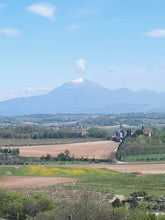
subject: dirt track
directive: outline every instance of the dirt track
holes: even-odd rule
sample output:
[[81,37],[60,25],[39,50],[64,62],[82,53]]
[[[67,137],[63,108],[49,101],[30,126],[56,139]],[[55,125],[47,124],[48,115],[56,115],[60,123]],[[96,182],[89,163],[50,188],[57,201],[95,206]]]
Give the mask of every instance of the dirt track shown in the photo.
[[[75,182],[79,179],[69,178],[49,177],[19,177],[9,176],[7,177],[3,177],[0,181],[0,187],[5,188],[11,189],[26,188],[39,188],[44,186],[53,185],[61,183]],[[75,164],[71,165],[64,165],[62,166],[73,167],[92,168],[105,168],[120,172],[129,173],[143,174],[165,174],[165,164],[154,164],[128,165],[124,164],[120,165],[104,165],[98,164],[82,165]]]
[[22,188],[37,188],[45,186],[58,184],[63,183],[74,182],[78,180],[73,178],[68,178],[50,177],[24,177],[14,176],[10,176],[8,177],[4,177],[0,179],[0,187],[3,188],[13,189]]
[[133,173],[150,174],[165,174],[165,164],[147,164],[131,165],[127,164],[115,165],[109,165],[95,164],[92,164],[88,165],[69,165],[67,166],[74,167],[91,168],[105,168],[120,172],[127,173]]
[[76,143],[70,144],[50,145],[32,146],[28,146],[20,147],[20,156],[31,157],[38,157],[45,156],[48,154],[50,154],[52,156],[56,156],[60,153],[65,151],[66,149],[70,151],[71,155],[73,155],[78,158],[83,157],[101,159],[105,159],[117,148],[118,144],[118,143],[111,141],[98,141],[100,142],[96,142]]

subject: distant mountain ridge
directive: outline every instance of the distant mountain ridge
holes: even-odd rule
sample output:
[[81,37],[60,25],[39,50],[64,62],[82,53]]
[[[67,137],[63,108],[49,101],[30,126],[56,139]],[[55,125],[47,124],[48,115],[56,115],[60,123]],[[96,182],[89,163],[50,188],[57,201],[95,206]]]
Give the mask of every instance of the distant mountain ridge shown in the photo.
[[29,97],[17,98],[5,101],[0,101],[0,116],[13,116],[29,114],[45,114],[68,113],[87,113],[91,114],[96,113],[119,113],[140,112],[144,112],[165,111],[165,92],[158,92],[151,90],[142,90],[137,92],[126,89],[110,90],[90,81],[81,78],[76,80],[68,82],[44,95],[41,95]]

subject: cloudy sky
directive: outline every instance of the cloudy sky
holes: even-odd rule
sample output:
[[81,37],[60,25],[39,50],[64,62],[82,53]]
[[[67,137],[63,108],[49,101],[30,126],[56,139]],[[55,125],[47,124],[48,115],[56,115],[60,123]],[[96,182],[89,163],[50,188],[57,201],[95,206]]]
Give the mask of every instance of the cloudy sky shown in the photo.
[[24,91],[24,95],[30,91],[37,94],[59,86],[67,81],[74,80],[82,77],[100,84],[110,89],[127,88],[135,90],[146,89],[152,89],[165,92],[165,0],[140,0],[136,1],[130,0],[49,0],[42,1],[34,0],[0,0],[0,100],[3,93],[7,97],[7,90],[11,94],[13,90],[20,94],[20,91]]

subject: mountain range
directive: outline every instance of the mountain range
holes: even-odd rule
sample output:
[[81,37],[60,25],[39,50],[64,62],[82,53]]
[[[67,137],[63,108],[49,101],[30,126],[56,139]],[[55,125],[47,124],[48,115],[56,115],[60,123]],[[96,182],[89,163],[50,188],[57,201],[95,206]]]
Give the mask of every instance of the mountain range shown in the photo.
[[81,78],[76,80],[68,82],[57,88],[47,93],[47,94],[28,97],[17,98],[4,101],[0,101],[0,116],[14,116],[30,114],[36,114],[40,113],[45,114],[68,113],[86,113],[90,114],[101,113],[118,113],[141,112],[157,112],[165,110],[165,92],[158,92],[151,90],[132,91],[128,89],[124,89],[112,90],[105,88],[97,84]]

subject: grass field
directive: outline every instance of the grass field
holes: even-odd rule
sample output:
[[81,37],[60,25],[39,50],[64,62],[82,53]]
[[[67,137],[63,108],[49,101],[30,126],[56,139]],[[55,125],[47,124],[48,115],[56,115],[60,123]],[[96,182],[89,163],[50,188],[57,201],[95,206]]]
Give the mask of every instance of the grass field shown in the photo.
[[60,187],[70,190],[81,190],[94,191],[104,193],[111,193],[123,195],[127,196],[131,193],[135,191],[140,191],[145,190],[151,195],[156,197],[161,196],[165,189],[165,174],[151,175],[146,175],[136,176],[135,174],[125,173],[121,173],[106,169],[82,168],[63,167],[45,166],[26,166],[22,167],[0,167],[0,171],[1,175],[16,176],[24,176],[47,177],[56,177],[77,178],[80,180],[73,184],[72,183],[66,184],[61,184]]
[[61,144],[78,143],[88,142],[99,141],[104,140],[100,138],[71,138],[55,139],[51,138],[37,139],[24,139],[6,138],[0,138],[0,147],[4,147],[19,146],[26,146],[43,145],[48,145]]
[[126,156],[124,159],[124,161],[130,162],[133,161],[140,161],[144,160],[142,161],[146,160],[144,161],[159,160],[165,160],[165,154],[148,154],[146,155],[134,155]]

